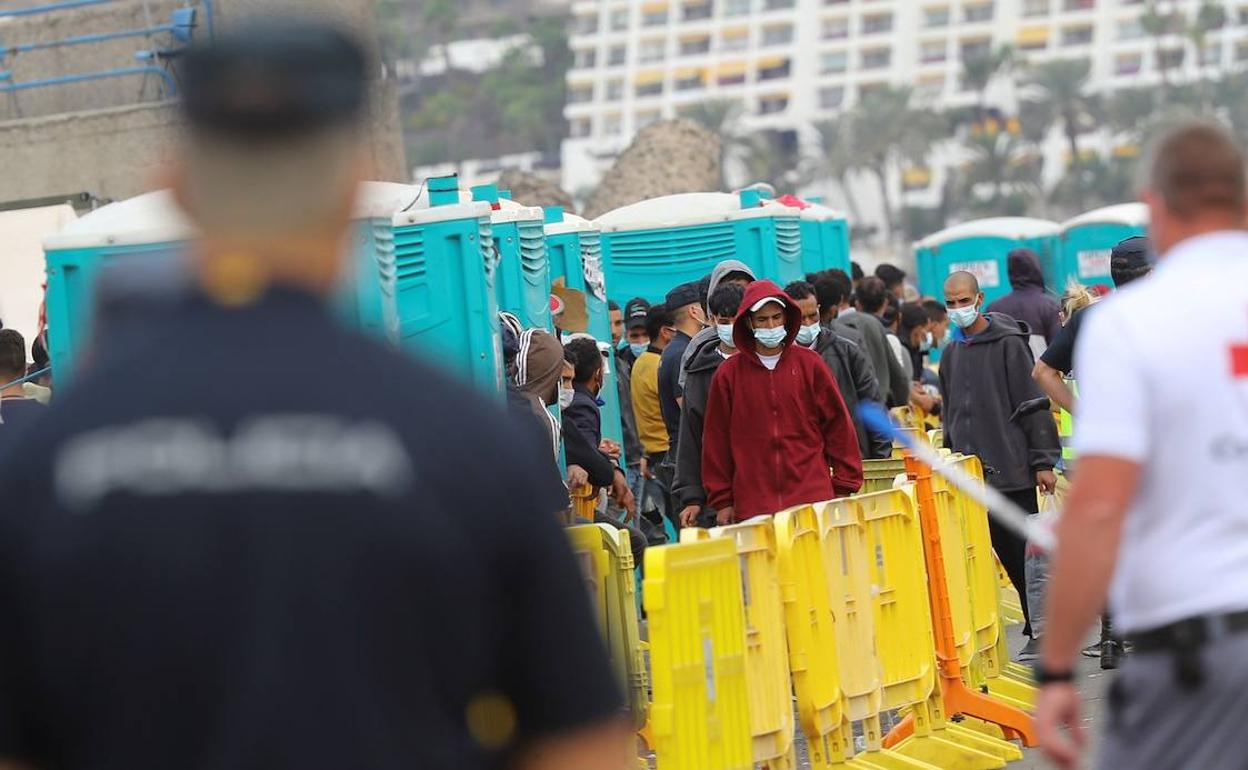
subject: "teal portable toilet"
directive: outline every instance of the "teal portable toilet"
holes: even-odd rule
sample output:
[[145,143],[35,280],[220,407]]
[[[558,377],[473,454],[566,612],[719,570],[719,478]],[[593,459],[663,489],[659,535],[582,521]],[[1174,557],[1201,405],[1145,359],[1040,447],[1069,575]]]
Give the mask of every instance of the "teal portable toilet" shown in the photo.
[[1038,254],[1042,265],[1049,264],[1059,247],[1060,225],[1050,221],[1023,217],[999,217],[964,222],[929,236],[914,244],[920,293],[938,298],[943,297],[944,282],[948,275],[962,270],[976,275],[987,304],[1011,291],[1008,276],[1008,252],[1017,248],[1031,248]]
[[709,274],[716,264],[725,259],[737,259],[750,266],[759,278],[768,278],[782,285],[804,278],[800,210],[772,202],[766,203],[757,190],[745,190],[738,193],[688,193],[664,196],[618,208],[599,217],[595,222],[602,232],[604,269],[611,297],[621,304],[636,296],[660,303],[668,290],[682,282],[696,281]]
[[839,269],[849,274],[851,269],[849,223],[845,214],[817,203],[813,203],[800,211],[800,223],[802,258],[802,270],[805,275],[832,269]]
[[550,307],[551,281],[544,227],[544,211],[539,207],[524,206],[511,200],[498,190],[495,184],[472,187],[473,199],[491,204],[490,218],[493,243],[496,253],[496,298],[499,310],[513,313],[525,328],[553,329]]
[[[195,229],[166,191],[155,191],[102,207],[71,223],[44,241],[48,277],[47,304],[49,354],[57,384],[62,387],[72,380],[73,366],[89,335],[94,308],[94,288],[104,271],[126,270],[126,281],[146,284],[159,291],[151,276],[170,281],[170,289],[186,278],[181,264],[188,244],[196,237]],[[362,188],[355,209],[356,225],[352,233],[352,252],[333,306],[345,322],[392,343],[397,340],[397,316],[395,308],[393,248],[388,222],[404,196],[407,186],[367,182]]]
[[623,445],[623,434],[614,360],[611,350],[611,328],[606,286],[602,266],[600,233],[595,224],[581,217],[564,212],[560,207],[545,208],[545,231],[551,282],[563,279],[564,285],[585,295],[588,318],[588,332],[598,343],[605,356],[607,366],[606,377],[599,399],[603,401],[602,414],[603,436]]
[[1055,291],[1062,292],[1072,279],[1086,285],[1098,284],[1113,287],[1110,272],[1110,255],[1113,247],[1126,238],[1145,235],[1149,225],[1149,213],[1146,204],[1137,202],[1115,205],[1094,210],[1073,218],[1062,225],[1060,249],[1052,267],[1045,272]]
[[397,305],[401,348],[439,366],[488,393],[501,397],[504,392],[503,358],[495,286],[496,254],[492,240],[489,203],[471,200],[471,193],[459,190],[457,176],[428,178],[423,192],[413,204],[393,216],[396,269]]

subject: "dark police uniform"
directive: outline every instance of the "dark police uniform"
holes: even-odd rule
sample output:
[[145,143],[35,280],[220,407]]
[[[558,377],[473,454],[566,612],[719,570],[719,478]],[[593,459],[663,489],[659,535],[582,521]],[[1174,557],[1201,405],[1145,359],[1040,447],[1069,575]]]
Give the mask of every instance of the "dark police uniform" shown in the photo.
[[504,768],[516,749],[536,738],[599,724],[622,705],[574,559],[551,513],[564,503],[539,481],[550,451],[469,387],[340,326],[318,298],[274,286],[248,305],[228,307],[197,294],[145,329],[98,341],[95,358],[0,469],[0,757],[44,768]]

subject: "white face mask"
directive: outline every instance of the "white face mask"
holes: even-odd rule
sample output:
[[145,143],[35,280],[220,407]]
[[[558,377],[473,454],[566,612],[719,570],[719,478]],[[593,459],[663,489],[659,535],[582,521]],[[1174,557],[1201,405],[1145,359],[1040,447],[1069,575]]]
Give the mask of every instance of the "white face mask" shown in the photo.
[[716,329],[718,337],[722,344],[728,347],[735,347],[735,343],[733,337],[734,326],[731,324],[716,324]]
[[953,322],[960,328],[965,329],[974,324],[979,315],[978,306],[970,306],[948,310],[948,315]]
[[802,326],[799,330],[796,339],[799,344],[806,346],[812,345],[818,337],[820,332],[820,325],[817,321],[816,323]]
[[575,393],[574,388],[566,388],[560,385],[559,390],[559,404],[561,409],[565,409],[569,407],[573,400]]

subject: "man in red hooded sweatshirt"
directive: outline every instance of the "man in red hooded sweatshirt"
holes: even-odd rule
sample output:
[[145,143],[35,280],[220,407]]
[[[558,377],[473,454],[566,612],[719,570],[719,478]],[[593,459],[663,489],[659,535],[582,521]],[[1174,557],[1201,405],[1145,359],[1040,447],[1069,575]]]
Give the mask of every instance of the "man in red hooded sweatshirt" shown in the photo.
[[818,354],[794,342],[801,325],[801,310],[774,282],[764,280],[749,285],[735,321],[733,338],[739,353],[723,363],[713,379],[706,409],[702,463],[708,507],[717,511],[720,525],[857,492],[862,484],[862,463],[855,429],[836,382]]

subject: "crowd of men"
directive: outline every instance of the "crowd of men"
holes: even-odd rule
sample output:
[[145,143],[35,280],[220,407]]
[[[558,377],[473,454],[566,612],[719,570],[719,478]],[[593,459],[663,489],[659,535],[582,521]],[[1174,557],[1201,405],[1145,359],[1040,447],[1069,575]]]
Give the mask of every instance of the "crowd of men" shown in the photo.
[[[176,199],[203,235],[188,253],[188,272],[159,318],[113,331],[50,410],[42,334],[31,347],[14,329],[0,329],[0,669],[0,768],[267,767],[321,766],[579,770],[619,767],[631,750],[620,693],[559,522],[568,523],[574,497],[593,506],[595,519],[628,530],[636,557],[679,527],[713,527],[858,492],[865,460],[889,456],[891,443],[864,427],[856,407],[867,402],[940,417],[946,448],[981,458],[987,482],[1028,513],[1066,477],[1075,479],[1045,602],[1046,567],[1016,534],[992,522],[992,544],[1023,601],[1030,658],[1044,638],[1038,720],[1043,745],[1064,768],[1076,764],[1081,741],[1072,659],[1104,603],[1112,574],[1116,619],[1137,644],[1111,697],[1106,767],[1240,767],[1239,725],[1248,709],[1248,559],[1240,484],[1248,451],[1248,315],[1245,157],[1218,126],[1184,127],[1164,139],[1149,173],[1150,238],[1120,242],[1109,261],[1117,289],[1151,272],[1154,246],[1166,256],[1156,275],[1101,306],[1099,294],[1073,285],[1062,303],[1046,293],[1036,254],[1022,248],[1007,255],[1011,292],[989,305],[974,274],[950,274],[939,298],[919,296],[896,266],[820,272],[782,287],[728,259],[701,280],[670,287],[662,303],[611,305],[611,343],[570,328],[529,329],[502,313],[510,416],[431,366],[348,332],[328,312],[363,163],[359,155],[367,84],[364,50],[339,29],[286,19],[259,22],[189,53],[181,64],[186,135],[169,180]],[[1052,417],[1050,405],[1079,410],[1079,467]],[[603,437],[602,389],[618,389],[624,443]],[[1183,314],[1170,306],[1207,289],[1219,277],[1217,301]],[[1106,638],[1093,652],[1112,668],[1123,648]],[[349,398],[342,398],[342,375],[355,373]]]

